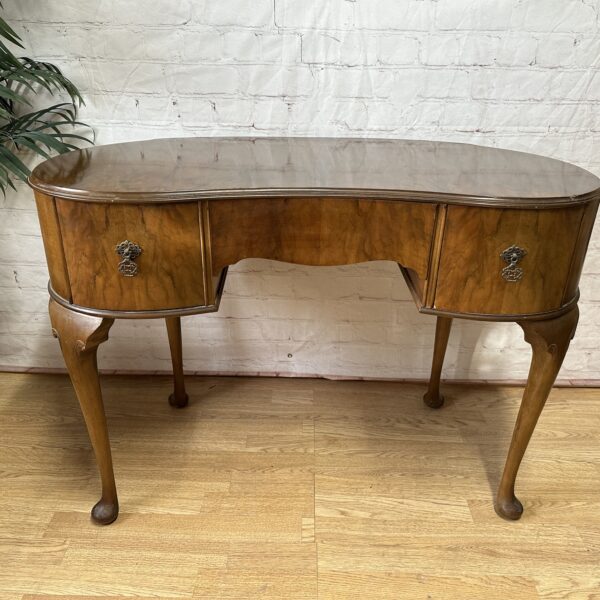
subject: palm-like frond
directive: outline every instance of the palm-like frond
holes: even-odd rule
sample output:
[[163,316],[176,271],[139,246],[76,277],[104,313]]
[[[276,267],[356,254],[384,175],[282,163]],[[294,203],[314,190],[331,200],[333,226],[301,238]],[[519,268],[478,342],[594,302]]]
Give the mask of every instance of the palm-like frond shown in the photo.
[[[52,152],[63,153],[77,148],[74,142],[79,141],[94,143],[90,137],[66,131],[63,128],[90,128],[77,120],[77,107],[83,104],[83,98],[75,85],[54,64],[25,57],[16,57],[4,41],[22,48],[23,44],[17,33],[0,16],[0,189],[4,194],[9,186],[14,189],[13,178],[26,180],[31,171],[19,156],[21,151],[26,150],[48,159]],[[69,97],[70,102],[62,102],[40,110],[24,112],[33,105],[29,98],[43,89],[51,95],[65,92]]]

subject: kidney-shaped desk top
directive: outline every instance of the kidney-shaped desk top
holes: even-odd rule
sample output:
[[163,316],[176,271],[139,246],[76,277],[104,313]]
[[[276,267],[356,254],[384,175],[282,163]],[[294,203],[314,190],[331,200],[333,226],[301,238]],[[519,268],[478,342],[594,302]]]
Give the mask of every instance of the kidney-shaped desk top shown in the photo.
[[456,143],[377,139],[301,138],[181,138],[124,143],[79,150],[47,160],[33,171],[29,184],[34,188],[50,275],[50,316],[83,410],[101,472],[103,496],[91,513],[96,521],[108,524],[118,516],[118,506],[95,357],[115,318],[166,318],[173,360],[175,389],[169,401],[176,407],[187,404],[182,368],[180,316],[217,311],[228,267],[245,258],[263,258],[308,265],[350,264],[373,260],[391,260],[398,264],[420,311],[438,316],[432,374],[424,402],[434,408],[444,403],[439,388],[442,363],[453,317],[518,322],[533,350],[532,366],[495,506],[501,516],[518,519],[524,509],[513,493],[517,470],[544,403],[553,384],[577,324],[578,284],[600,197],[600,179],[569,163],[525,153]]
[[87,200],[149,202],[231,197],[298,196],[349,196],[362,198],[411,199],[440,201],[440,196],[450,202],[498,205],[527,204],[541,200],[546,204],[580,201],[588,194],[599,191],[600,182],[596,176],[576,166],[557,160],[521,152],[458,143],[381,139],[300,138],[174,138],[115,144],[80,150],[50,159],[37,167],[30,178],[31,185],[38,190],[66,198]]

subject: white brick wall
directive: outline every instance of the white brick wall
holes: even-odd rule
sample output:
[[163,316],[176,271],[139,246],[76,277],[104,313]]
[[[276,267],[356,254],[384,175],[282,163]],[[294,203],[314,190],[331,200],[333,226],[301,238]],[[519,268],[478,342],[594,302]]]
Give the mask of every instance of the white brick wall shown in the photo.
[[[600,174],[600,1],[594,0],[263,0],[100,1],[4,0],[3,14],[25,40],[28,53],[58,62],[85,92],[87,103],[80,117],[94,125],[100,143],[177,135],[295,135],[374,136],[456,140],[536,152],[571,161]],[[382,262],[336,268],[314,269],[249,259],[232,268],[220,313],[184,319],[185,364],[192,371],[265,372],[380,377],[424,377],[428,374],[435,319],[418,314],[394,264]],[[46,317],[46,268],[30,190],[23,187],[0,201],[0,364],[18,367],[61,367],[62,363]],[[457,378],[525,378],[528,367],[528,350],[517,325],[455,322],[444,375]],[[600,227],[594,236],[582,280],[581,325],[560,377],[564,379],[600,379]],[[101,348],[101,366],[110,369],[168,370],[168,348],[162,322],[120,322],[113,327],[110,342]]]

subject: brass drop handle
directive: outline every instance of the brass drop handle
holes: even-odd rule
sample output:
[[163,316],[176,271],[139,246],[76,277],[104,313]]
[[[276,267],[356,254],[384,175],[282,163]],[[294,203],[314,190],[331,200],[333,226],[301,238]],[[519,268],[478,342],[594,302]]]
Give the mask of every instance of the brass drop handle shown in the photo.
[[504,279],[509,282],[518,282],[523,276],[524,272],[522,268],[516,265],[526,256],[527,251],[515,245],[513,245],[505,250],[500,254],[501,258],[509,265],[502,269],[501,274]]
[[141,247],[137,244],[128,240],[125,240],[116,245],[115,250],[118,255],[122,258],[118,265],[118,270],[123,276],[130,277],[136,276],[139,271],[138,266],[135,262],[135,260],[142,252]]

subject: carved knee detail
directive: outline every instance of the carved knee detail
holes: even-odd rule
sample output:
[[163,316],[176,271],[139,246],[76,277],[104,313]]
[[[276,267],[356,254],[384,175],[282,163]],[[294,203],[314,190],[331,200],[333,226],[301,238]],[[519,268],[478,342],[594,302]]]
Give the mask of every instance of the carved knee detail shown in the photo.
[[51,299],[49,303],[49,311],[53,336],[73,350],[78,353],[95,350],[99,345],[107,340],[109,331],[115,319],[111,319],[89,316],[66,309]]

